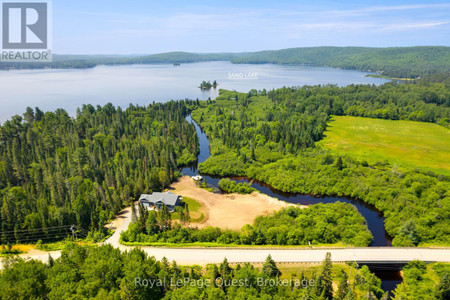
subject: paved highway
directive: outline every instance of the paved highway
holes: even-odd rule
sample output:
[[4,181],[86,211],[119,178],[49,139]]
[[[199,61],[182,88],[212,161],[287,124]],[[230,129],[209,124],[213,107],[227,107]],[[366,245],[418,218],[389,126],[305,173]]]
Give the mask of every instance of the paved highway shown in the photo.
[[[174,260],[179,264],[187,265],[194,264],[204,265],[208,263],[219,263],[226,257],[229,262],[250,262],[255,263],[264,261],[266,257],[270,254],[276,262],[321,262],[324,258],[326,253],[330,251],[332,260],[336,262],[351,261],[355,261],[359,263],[405,263],[416,259],[428,262],[450,262],[450,249],[408,248],[354,248],[332,249],[232,249],[226,248],[222,249],[214,248],[165,248],[141,247],[145,252],[159,260],[165,257],[170,261]],[[47,262],[49,254],[54,258],[60,257],[60,251],[54,251],[49,253],[42,252],[38,252],[21,255],[22,257],[38,259]],[[131,249],[131,247],[120,246],[121,251]]]
[[[169,248],[141,247],[145,252],[159,260],[165,257],[170,261],[174,260],[179,264],[189,265],[194,264],[204,265],[210,263],[219,263],[226,257],[229,262],[248,262],[255,263],[264,261],[266,257],[270,254],[276,262],[321,262],[324,258],[327,252],[331,253],[332,261],[338,262],[351,261],[355,261],[359,263],[394,263],[392,264],[405,263],[414,260],[421,260],[427,262],[450,262],[450,248],[437,249],[427,248],[397,248],[387,247],[377,248],[373,247],[367,248],[345,248],[323,249],[259,249],[213,248]],[[128,213],[121,216],[124,220],[120,226],[110,238],[105,241],[105,244],[110,244],[124,251],[131,249],[133,247],[127,247],[119,244],[120,233],[128,228],[130,221],[130,209]],[[47,262],[49,253],[54,258],[60,257],[60,251],[55,251],[50,253],[34,250],[29,253],[21,255],[21,257],[38,259]]]
[[203,264],[220,262],[226,257],[229,262],[263,262],[269,253],[276,262],[321,262],[324,258],[327,252],[331,253],[332,261],[355,261],[359,263],[404,263],[416,259],[428,262],[436,261],[443,262],[450,262],[450,249],[429,249],[407,248],[356,248],[334,249],[227,249],[196,249],[156,248],[144,247],[143,250],[150,255],[155,256],[158,260],[165,256],[170,261],[174,260],[181,264]]

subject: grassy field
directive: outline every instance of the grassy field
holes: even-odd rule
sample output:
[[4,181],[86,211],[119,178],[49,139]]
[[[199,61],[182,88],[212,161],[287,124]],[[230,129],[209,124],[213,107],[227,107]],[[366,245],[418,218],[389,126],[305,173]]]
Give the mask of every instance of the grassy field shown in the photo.
[[[187,197],[183,197],[183,202],[187,204],[188,204],[189,211],[191,220],[189,220],[193,223],[198,223],[202,222],[205,218],[204,210],[203,206],[199,202],[194,199]],[[179,216],[178,212],[174,212],[172,215],[172,219],[174,220],[178,220]]]
[[444,174],[450,175],[450,130],[436,124],[408,121],[398,121],[345,116],[334,116],[331,121],[325,133],[326,137],[321,141],[318,144],[336,151],[339,153],[347,153],[355,156],[370,163],[387,160],[392,164],[397,164],[400,166],[421,168]]
[[188,206],[190,214],[191,220],[191,222],[199,222],[203,221],[205,217],[203,209],[203,207],[199,202],[194,199],[187,197],[183,197],[183,202],[184,202],[189,205]]

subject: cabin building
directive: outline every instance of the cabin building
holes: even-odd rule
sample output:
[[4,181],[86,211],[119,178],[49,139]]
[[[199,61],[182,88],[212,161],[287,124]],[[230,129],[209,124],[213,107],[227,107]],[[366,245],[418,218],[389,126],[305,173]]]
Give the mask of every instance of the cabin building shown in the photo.
[[139,203],[149,210],[159,210],[164,203],[167,207],[170,212],[174,212],[177,206],[181,206],[182,197],[173,193],[169,191],[170,192],[157,192],[150,194],[142,194],[139,199]]

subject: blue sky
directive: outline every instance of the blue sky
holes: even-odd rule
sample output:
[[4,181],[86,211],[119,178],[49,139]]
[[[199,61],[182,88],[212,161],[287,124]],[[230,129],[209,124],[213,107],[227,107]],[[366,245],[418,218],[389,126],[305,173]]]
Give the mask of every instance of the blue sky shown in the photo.
[[450,2],[434,1],[345,1],[338,2],[318,0],[314,1],[290,1],[286,0],[270,1],[213,1],[162,1],[72,0],[53,0],[53,53],[73,54],[143,54],[176,51],[203,52],[236,52],[316,46],[365,46],[376,47],[430,45],[441,45],[450,46]]

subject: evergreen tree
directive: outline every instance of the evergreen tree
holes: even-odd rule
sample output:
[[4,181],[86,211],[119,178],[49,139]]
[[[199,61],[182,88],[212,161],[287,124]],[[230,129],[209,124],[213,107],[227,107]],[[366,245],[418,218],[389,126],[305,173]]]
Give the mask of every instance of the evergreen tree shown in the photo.
[[319,276],[319,282],[321,282],[317,285],[318,289],[317,290],[319,294],[317,295],[322,299],[332,299],[333,295],[332,278],[332,273],[331,253],[327,252],[325,259],[322,264],[322,270]]
[[222,276],[225,276],[230,273],[232,269],[231,268],[226,257],[225,257],[223,261],[220,265],[220,267],[219,269]]
[[49,254],[48,257],[48,267],[50,268],[54,266],[55,262],[52,256]]
[[136,208],[135,204],[132,201],[131,210],[131,222],[134,223],[137,221],[137,217]]
[[219,270],[216,264],[208,264],[206,267],[206,273],[205,277],[210,280],[214,284],[212,285],[217,286],[216,284],[216,280],[220,275]]
[[441,300],[445,300],[450,299],[450,280],[448,274],[449,273],[445,273],[441,278],[435,290],[435,295],[436,299]]
[[340,273],[341,278],[338,285],[338,290],[337,290],[335,298],[338,300],[342,300],[346,299],[346,295],[350,294],[349,293],[350,286],[349,286],[347,273],[343,270],[341,270],[341,275]]
[[142,227],[142,229],[146,229],[146,224],[148,217],[148,213],[149,215],[148,209],[141,203],[138,204],[139,213],[138,220]]
[[340,156],[336,159],[335,164],[335,165],[338,170],[342,170],[344,168],[343,163],[341,156]]
[[184,208],[182,207],[176,207],[176,209],[175,209],[178,214],[180,224],[184,226],[185,224],[185,217]]
[[178,279],[179,278],[181,273],[180,269],[177,264],[175,260],[172,261],[171,269],[171,273],[175,279]]
[[[221,263],[219,267],[219,271],[221,276],[222,282],[227,283],[225,282],[230,282],[230,281],[232,278],[232,269],[229,264],[227,258],[224,258],[223,262]],[[226,292],[229,287],[227,284],[223,284],[222,287],[222,288]]]
[[147,234],[151,235],[159,233],[160,229],[159,225],[158,224],[158,215],[156,211],[154,210],[150,210],[152,211],[149,211],[146,224],[146,228]]
[[262,266],[262,272],[266,275],[270,277],[277,277],[281,276],[281,272],[280,271],[277,267],[275,262],[272,258],[270,254],[269,254],[266,259]]
[[162,231],[166,231],[171,229],[171,215],[166,205],[164,204],[162,204],[159,210],[158,215],[158,222],[160,227]]
[[185,223],[183,224],[189,226],[190,224],[191,219],[189,210],[189,206],[186,202],[184,209],[184,221]]

